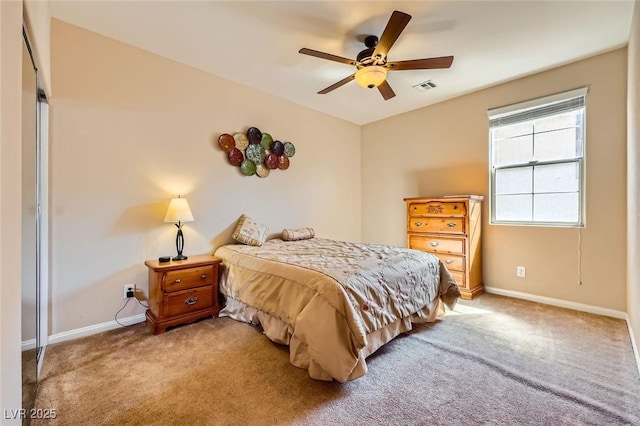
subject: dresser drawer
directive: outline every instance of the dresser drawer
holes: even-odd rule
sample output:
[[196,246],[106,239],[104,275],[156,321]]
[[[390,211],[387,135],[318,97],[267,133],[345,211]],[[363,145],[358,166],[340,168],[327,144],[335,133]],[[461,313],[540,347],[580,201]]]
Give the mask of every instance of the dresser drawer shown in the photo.
[[409,223],[409,232],[429,232],[450,233],[463,234],[465,231],[465,219],[456,217],[454,218],[430,217],[426,218],[416,217],[411,217]]
[[442,253],[434,253],[443,263],[450,271],[458,271],[465,272],[465,257],[463,256],[454,255]]
[[451,274],[455,280],[458,286],[459,287],[465,289],[467,288],[465,278],[465,274],[462,272],[454,271],[450,271]]
[[164,272],[162,276],[162,287],[163,291],[168,292],[176,291],[200,286],[213,284],[216,276],[216,272],[214,268],[217,268],[217,264],[213,265],[205,265],[198,267],[179,269]]
[[455,238],[439,237],[423,235],[409,235],[409,247],[415,249],[436,253],[451,253],[464,254],[465,239],[459,238]]
[[164,295],[165,316],[176,316],[212,307],[213,305],[213,290],[214,286],[204,286],[196,288],[168,293]]
[[408,212],[410,216],[419,216],[423,215],[434,216],[464,216],[467,214],[465,202],[451,202],[429,201],[430,202],[410,203],[408,207]]

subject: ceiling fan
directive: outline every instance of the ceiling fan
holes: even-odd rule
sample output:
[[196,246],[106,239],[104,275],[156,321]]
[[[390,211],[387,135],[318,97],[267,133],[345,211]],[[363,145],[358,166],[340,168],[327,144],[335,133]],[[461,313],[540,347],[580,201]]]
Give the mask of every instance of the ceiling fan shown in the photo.
[[404,12],[394,11],[391,16],[380,38],[373,35],[366,36],[364,43],[367,48],[360,52],[354,60],[306,48],[299,49],[299,53],[346,64],[358,67],[356,72],[324,89],[317,94],[326,94],[338,88],[355,79],[358,84],[367,88],[377,87],[379,91],[385,100],[391,99],[395,94],[386,79],[388,71],[450,68],[454,58],[450,56],[402,61],[387,62],[387,54],[412,17]]

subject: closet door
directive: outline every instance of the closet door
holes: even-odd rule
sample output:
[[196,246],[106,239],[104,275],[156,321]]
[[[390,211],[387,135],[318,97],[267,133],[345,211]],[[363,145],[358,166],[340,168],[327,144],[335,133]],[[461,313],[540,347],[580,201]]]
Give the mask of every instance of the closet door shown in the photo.
[[22,203],[21,241],[22,259],[21,271],[22,279],[22,379],[23,384],[22,408],[29,410],[33,405],[37,388],[38,357],[40,352],[39,307],[39,186],[38,180],[39,148],[38,77],[25,31],[24,36],[22,62],[22,175],[21,183]]

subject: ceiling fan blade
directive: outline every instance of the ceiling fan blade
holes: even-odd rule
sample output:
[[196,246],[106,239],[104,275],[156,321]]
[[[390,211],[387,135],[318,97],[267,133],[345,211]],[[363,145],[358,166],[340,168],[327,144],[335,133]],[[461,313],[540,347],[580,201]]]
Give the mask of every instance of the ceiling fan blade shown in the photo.
[[396,41],[412,17],[404,12],[394,11],[391,16],[374,51],[373,58],[379,55],[385,59],[389,50]]
[[382,83],[382,84],[378,86],[378,89],[381,94],[385,100],[388,100],[396,96],[395,92],[392,89],[386,80]]
[[355,60],[350,59],[331,54],[310,49],[306,48],[299,49],[299,53],[319,58],[324,59],[355,66],[357,64]]
[[392,62],[388,62],[385,66],[391,70],[408,70],[431,69],[449,68],[453,62],[454,56],[447,56],[446,57],[442,57],[422,59],[411,60]]
[[326,94],[338,88],[355,79],[355,73],[345,78],[318,92],[318,94]]

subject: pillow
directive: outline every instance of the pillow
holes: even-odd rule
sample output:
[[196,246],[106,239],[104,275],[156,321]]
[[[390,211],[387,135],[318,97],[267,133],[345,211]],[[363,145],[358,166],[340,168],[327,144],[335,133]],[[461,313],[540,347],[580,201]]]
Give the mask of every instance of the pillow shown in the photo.
[[262,224],[243,214],[240,218],[238,223],[232,235],[235,240],[242,243],[253,246],[261,246],[266,240],[269,229],[266,225]]
[[292,241],[310,239],[314,237],[315,235],[314,229],[309,227],[304,228],[290,229],[283,229],[282,234],[282,239],[286,241]]

